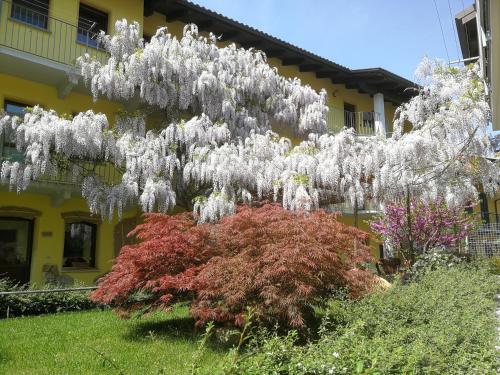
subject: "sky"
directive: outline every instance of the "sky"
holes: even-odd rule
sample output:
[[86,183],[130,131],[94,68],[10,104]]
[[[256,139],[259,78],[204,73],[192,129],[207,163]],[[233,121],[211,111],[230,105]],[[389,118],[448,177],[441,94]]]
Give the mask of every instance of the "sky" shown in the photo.
[[[293,44],[352,69],[376,67],[381,67],[409,79],[413,79],[415,69],[423,57],[438,58],[448,61],[454,61],[462,57],[460,53],[454,20],[454,15],[472,4],[473,0],[412,0],[191,0],[198,4]],[[435,4],[436,3],[444,35],[444,43]]]

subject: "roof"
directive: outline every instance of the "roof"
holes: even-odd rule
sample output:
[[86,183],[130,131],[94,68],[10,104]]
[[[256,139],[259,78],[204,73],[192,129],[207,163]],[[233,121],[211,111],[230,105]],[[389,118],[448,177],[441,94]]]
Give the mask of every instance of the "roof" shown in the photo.
[[253,47],[264,51],[269,58],[275,57],[281,59],[283,65],[297,65],[300,72],[314,72],[317,78],[329,78],[334,84],[345,84],[348,89],[356,89],[360,92],[368,94],[383,93],[385,100],[398,105],[416,95],[416,91],[411,89],[418,87],[415,83],[382,68],[374,68],[353,70],[322,57],[261,31],[186,0],[144,0],[144,15],[149,16],[155,11],[165,15],[167,21],[170,22],[178,20],[185,23],[195,23],[200,30],[209,31],[220,36],[221,40],[231,40],[246,48]]

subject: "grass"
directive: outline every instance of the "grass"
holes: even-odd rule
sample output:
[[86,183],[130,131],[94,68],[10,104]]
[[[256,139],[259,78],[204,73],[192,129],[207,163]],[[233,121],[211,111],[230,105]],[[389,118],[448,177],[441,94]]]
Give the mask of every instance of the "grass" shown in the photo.
[[[159,313],[138,319],[122,320],[111,311],[90,310],[92,311],[62,313],[32,317],[25,317],[0,320],[0,374],[72,374],[189,374],[200,337],[194,330],[194,323],[188,316],[186,307],[179,307],[169,314]],[[213,374],[220,371],[221,360],[225,352],[209,346],[199,360],[199,374]]]

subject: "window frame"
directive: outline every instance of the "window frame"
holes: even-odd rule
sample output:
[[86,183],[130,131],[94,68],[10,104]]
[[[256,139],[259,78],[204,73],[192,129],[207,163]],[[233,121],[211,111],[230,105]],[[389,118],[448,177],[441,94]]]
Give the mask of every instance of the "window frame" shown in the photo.
[[[47,31],[49,30],[49,17],[51,1],[47,0],[46,9],[44,4],[40,4],[46,0],[36,0],[34,2],[31,0],[12,0],[11,2],[9,14],[10,19],[14,20],[32,27]],[[22,17],[23,9],[25,14],[24,18]],[[43,9],[47,12],[42,12]],[[37,22],[35,22],[35,15]]]
[[[98,49],[103,49],[102,44],[98,42],[96,37],[102,29],[107,34],[109,27],[109,12],[98,9],[83,2],[80,2],[78,9],[77,29],[76,36],[76,42],[85,46]],[[82,8],[87,12],[94,13],[99,17],[105,17],[105,23],[97,24],[100,28],[92,31],[93,27],[88,30],[81,26],[81,19],[91,22],[92,20],[81,16]],[[101,28],[105,25],[105,29]]]
[[24,283],[30,281],[32,264],[33,252],[34,227],[36,214],[30,217],[28,214],[26,218],[25,215],[17,216],[13,216],[7,211],[4,216],[0,210],[0,220],[7,221],[13,221],[26,222],[28,226],[27,229],[28,233],[27,242],[25,269],[25,275],[24,280],[16,280],[19,282]]
[[[24,111],[31,105],[13,100],[7,99],[5,99],[3,105],[3,110],[4,112],[9,114],[10,115],[20,116],[21,115],[11,112],[7,111],[7,105],[12,105],[20,107],[24,106]],[[8,142],[5,141],[5,136],[3,132],[0,136],[0,159],[2,159],[7,156],[5,155],[4,154],[4,149],[7,147],[11,148],[15,148],[15,144]],[[22,116],[24,116],[24,112]]]
[[[62,270],[68,271],[75,270],[93,270],[97,269],[97,261],[96,257],[97,251],[98,224],[98,223],[92,220],[88,220],[84,217],[81,218],[74,218],[65,220],[64,225],[64,230],[62,260]],[[66,255],[66,227],[73,224],[84,224],[92,227],[92,233],[90,253],[90,261],[87,266],[79,265],[81,266],[66,266],[65,253]],[[82,254],[81,258],[84,258],[84,255]]]

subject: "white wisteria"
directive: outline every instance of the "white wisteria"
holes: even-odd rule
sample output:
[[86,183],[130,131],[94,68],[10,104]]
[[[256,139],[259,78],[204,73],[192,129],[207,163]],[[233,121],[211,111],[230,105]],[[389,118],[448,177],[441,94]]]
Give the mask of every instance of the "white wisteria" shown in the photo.
[[[296,79],[286,79],[268,64],[262,52],[238,48],[234,45],[218,48],[215,37],[200,37],[194,24],[187,26],[180,41],[161,27],[147,44],[141,39],[138,24],[119,21],[114,36],[101,35],[101,40],[110,56],[105,65],[85,55],[77,61],[79,70],[97,100],[102,96],[119,101],[138,100],[141,104],[138,111],[118,113],[115,120],[91,111],[69,117],[35,106],[22,118],[0,115],[0,132],[11,138],[25,157],[23,161],[3,161],[0,176],[2,182],[21,192],[45,174],[70,173],[82,184],[82,193],[93,213],[111,217],[136,203],[145,211],[167,211],[178,204],[193,210],[200,222],[213,221],[234,212],[236,203],[267,199],[279,200],[285,208],[293,210],[311,210],[328,203],[345,201],[361,206],[368,200],[384,203],[407,194],[429,198],[444,196],[449,203],[460,203],[475,199],[479,188],[492,195],[499,186],[499,167],[488,159],[490,148],[487,135],[489,111],[478,67],[451,69],[425,59],[417,71],[422,87],[419,94],[398,109],[392,138],[374,137],[358,137],[351,128],[335,135],[326,133],[325,91],[318,93]],[[272,131],[272,123],[282,123],[307,139],[298,145]],[[107,163],[120,172],[120,181],[108,181],[87,165]],[[160,119],[160,123],[151,124],[151,118]],[[403,132],[404,126],[412,126],[411,131]]]

